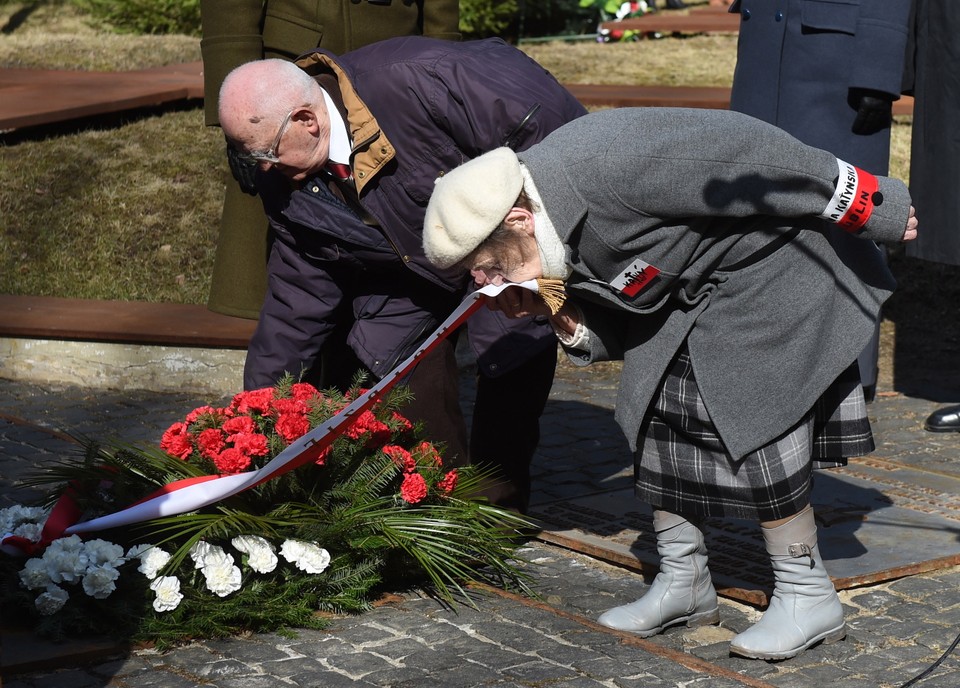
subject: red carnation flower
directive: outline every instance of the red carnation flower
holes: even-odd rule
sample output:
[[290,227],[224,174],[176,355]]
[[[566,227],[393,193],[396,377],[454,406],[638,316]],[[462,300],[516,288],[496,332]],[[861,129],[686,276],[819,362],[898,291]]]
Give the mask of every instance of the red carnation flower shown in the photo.
[[196,408],[185,416],[186,423],[191,424],[204,415],[215,415],[219,412],[214,408],[208,405]]
[[427,495],[427,485],[423,476],[418,473],[407,473],[405,476],[400,488],[401,497],[410,504],[416,504],[422,501]]
[[442,466],[442,459],[440,454],[433,444],[427,441],[422,441],[415,447],[413,451],[417,458],[433,464],[437,466]]
[[437,485],[438,489],[445,494],[450,494],[455,489],[458,479],[458,473],[456,469],[453,469],[446,474],[443,479],[438,482]]
[[390,458],[391,458],[396,465],[400,467],[406,472],[413,472],[416,468],[416,462],[411,453],[402,447],[395,445],[386,445],[380,449]]
[[272,402],[272,407],[276,414],[278,415],[286,413],[298,413],[303,414],[307,413],[308,409],[307,405],[302,401],[294,398],[284,398],[280,399],[277,399]]
[[365,446],[372,448],[380,446],[389,440],[391,432],[388,426],[377,419],[371,411],[367,410],[360,414],[347,429],[344,434],[351,439],[360,439],[366,433],[370,434]]
[[232,404],[239,412],[244,413],[256,412],[262,415],[268,415],[271,407],[271,403],[274,399],[274,388],[264,388],[262,389],[243,392],[235,395]]
[[268,440],[265,435],[258,433],[239,433],[228,438],[233,444],[234,448],[250,456],[263,456],[269,453]]
[[222,474],[227,475],[236,474],[244,471],[250,466],[251,458],[247,455],[235,448],[227,448],[214,459],[214,463],[218,471]]
[[291,386],[291,395],[294,399],[305,402],[320,394],[318,390],[312,385],[308,383],[296,383]]
[[411,421],[395,411],[392,414],[392,420],[397,428],[401,432],[409,432],[414,427]]
[[225,421],[222,427],[223,431],[229,435],[233,435],[243,433],[251,433],[257,430],[255,421],[251,417],[244,415],[240,415],[229,419]]
[[280,415],[275,425],[275,430],[288,444],[301,437],[309,431],[310,425],[306,415],[302,413],[285,413]]
[[201,431],[197,438],[197,445],[200,450],[201,456],[213,460],[224,449],[226,437],[220,429],[212,428]]
[[193,451],[192,439],[187,429],[187,424],[183,422],[177,422],[170,426],[163,434],[161,439],[160,446],[165,452],[172,456],[185,461]]

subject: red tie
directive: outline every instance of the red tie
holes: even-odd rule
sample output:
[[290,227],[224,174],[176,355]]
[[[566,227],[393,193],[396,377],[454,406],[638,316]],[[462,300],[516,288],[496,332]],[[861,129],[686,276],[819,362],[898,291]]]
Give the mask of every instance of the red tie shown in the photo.
[[326,168],[329,173],[337,179],[343,181],[349,180],[353,175],[349,166],[344,164],[328,161]]

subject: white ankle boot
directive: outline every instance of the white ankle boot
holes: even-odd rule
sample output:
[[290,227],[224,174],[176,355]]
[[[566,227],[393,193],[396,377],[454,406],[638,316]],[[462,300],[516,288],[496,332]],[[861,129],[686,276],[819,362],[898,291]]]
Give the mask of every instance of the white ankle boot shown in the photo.
[[654,522],[658,552],[661,558],[660,570],[650,588],[638,601],[608,610],[598,618],[598,623],[611,628],[627,631],[646,637],[662,632],[666,627],[683,623],[690,627],[719,623],[719,613],[717,597],[707,566],[707,554],[702,532],[697,527],[680,516],[662,511],[654,511]]
[[776,660],[793,657],[818,642],[831,643],[843,639],[846,634],[842,606],[820,556],[817,544],[816,526],[812,509],[808,506],[788,522],[776,528],[762,528],[767,551],[770,556],[775,576],[775,586],[768,608],[758,623],[731,639],[731,652],[749,658]]

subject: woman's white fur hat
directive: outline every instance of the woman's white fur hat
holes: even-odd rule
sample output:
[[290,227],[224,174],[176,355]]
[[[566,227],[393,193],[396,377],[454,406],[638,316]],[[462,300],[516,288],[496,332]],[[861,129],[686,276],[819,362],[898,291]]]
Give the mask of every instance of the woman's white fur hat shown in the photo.
[[441,268],[448,268],[465,258],[496,229],[516,202],[523,188],[523,178],[518,157],[511,148],[501,147],[467,162],[437,179],[425,214],[423,245],[426,257],[433,264]]

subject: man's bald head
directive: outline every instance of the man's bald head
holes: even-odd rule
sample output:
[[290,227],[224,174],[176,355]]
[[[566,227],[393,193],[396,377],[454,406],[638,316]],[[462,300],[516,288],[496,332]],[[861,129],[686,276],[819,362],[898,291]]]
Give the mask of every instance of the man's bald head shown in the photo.
[[[292,115],[289,124],[293,141],[299,148],[295,151],[298,170],[284,169],[285,165],[277,164],[285,174],[292,175],[321,166],[327,159],[329,140],[329,118],[322,90],[313,78],[294,63],[278,59],[266,59],[246,63],[232,70],[223,81],[219,95],[219,117],[222,130],[230,143],[241,152],[267,151],[283,127],[285,119]],[[285,148],[288,152],[293,146],[285,144]],[[285,163],[293,158],[287,153]]]

